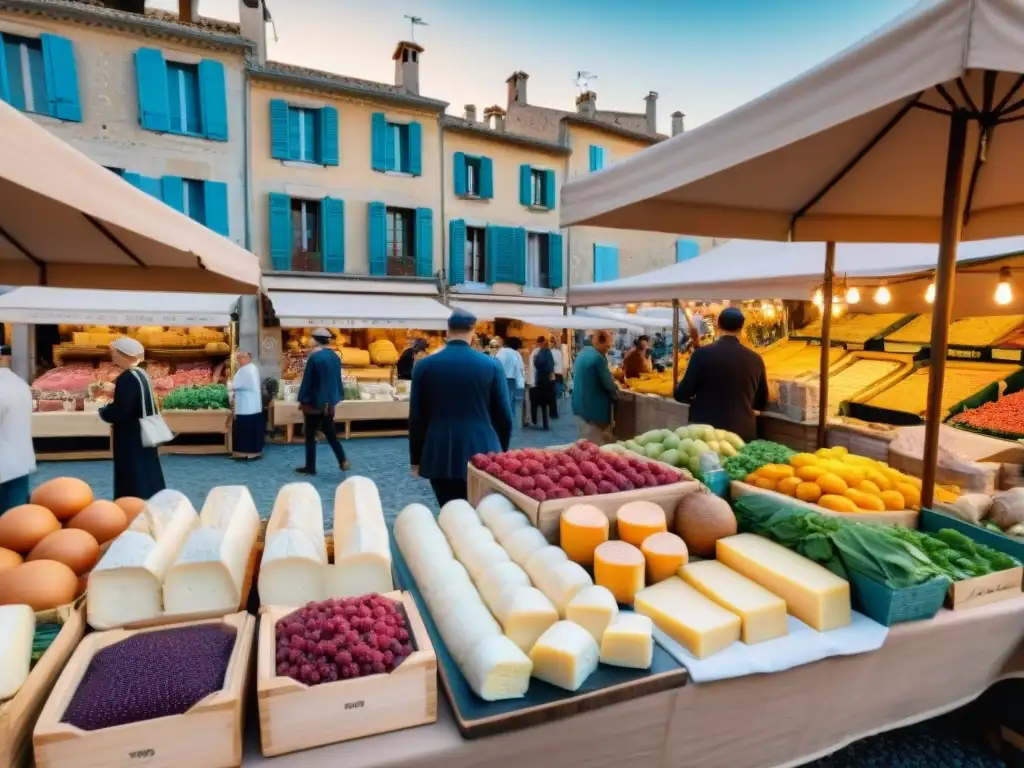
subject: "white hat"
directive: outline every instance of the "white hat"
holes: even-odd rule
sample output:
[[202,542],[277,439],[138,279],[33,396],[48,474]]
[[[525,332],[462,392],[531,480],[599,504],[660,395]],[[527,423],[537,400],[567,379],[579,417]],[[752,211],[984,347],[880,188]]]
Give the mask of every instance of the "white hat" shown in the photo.
[[123,355],[134,358],[143,358],[145,353],[144,346],[137,340],[127,337],[119,337],[109,345],[110,347]]
[[313,330],[311,334],[312,337],[318,339],[326,339],[328,340],[332,338],[332,335],[328,329],[324,328],[318,328]]

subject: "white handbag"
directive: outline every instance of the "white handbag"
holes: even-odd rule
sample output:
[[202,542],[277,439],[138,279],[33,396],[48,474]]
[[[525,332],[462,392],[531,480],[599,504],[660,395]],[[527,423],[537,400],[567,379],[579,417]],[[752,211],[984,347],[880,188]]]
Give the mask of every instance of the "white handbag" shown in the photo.
[[[130,369],[140,385],[142,401],[142,417],[139,421],[142,445],[146,447],[156,447],[172,440],[174,436],[163,418],[156,410],[155,397],[147,375],[137,369]],[[147,393],[152,412],[147,412]]]

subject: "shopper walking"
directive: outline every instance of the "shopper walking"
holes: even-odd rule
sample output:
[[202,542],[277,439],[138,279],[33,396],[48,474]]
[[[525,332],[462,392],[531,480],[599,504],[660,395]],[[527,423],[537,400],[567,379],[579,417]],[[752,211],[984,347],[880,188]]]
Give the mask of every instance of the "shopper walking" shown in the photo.
[[425,353],[427,349],[427,343],[425,339],[419,338],[413,341],[411,345],[402,352],[397,362],[396,369],[396,376],[398,380],[411,381],[413,369],[415,364]]
[[10,349],[4,346],[0,351],[0,515],[12,508],[29,502],[29,477],[36,469],[36,465],[31,433],[32,403],[31,390],[27,383],[6,366],[10,356]]
[[344,398],[342,386],[342,369],[340,359],[336,353],[327,346],[332,338],[330,332],[324,328],[318,328],[311,334],[318,348],[308,356],[299,392],[298,399],[304,418],[305,465],[296,469],[297,475],[316,476],[317,432],[322,431],[342,471],[349,471],[350,465],[335,430],[335,408]]
[[517,392],[525,387],[525,380],[526,376],[522,356],[514,349],[511,338],[506,345],[497,337],[499,348],[494,356],[502,367],[508,388],[509,400],[514,420],[515,416],[517,397]]
[[553,336],[549,340],[549,347],[553,358],[554,366],[554,379],[552,396],[549,405],[549,410],[551,419],[559,419],[558,405],[564,394],[564,385],[566,354],[560,343],[560,339]]
[[537,413],[540,409],[542,428],[548,431],[550,410],[554,399],[554,359],[545,337],[539,337],[533,358],[531,367],[534,378],[530,395],[531,407],[531,420],[534,426],[538,426]]
[[591,336],[589,345],[585,345],[576,359],[574,369],[572,400],[573,413],[577,416],[579,437],[603,445],[614,441],[610,429],[617,390],[605,357],[612,344],[609,333],[601,331]]
[[409,441],[412,473],[429,480],[440,507],[453,499],[467,499],[467,464],[474,454],[508,450],[512,428],[512,415],[505,372],[497,361],[471,347],[477,318],[464,310],[455,309],[449,319],[447,344],[442,351],[420,362],[414,369],[410,400]]
[[257,366],[253,363],[251,353],[245,350],[239,350],[236,355],[238,368],[228,387],[232,398],[234,415],[232,426],[232,458],[241,461],[262,459],[265,436],[265,424],[262,399],[262,389]]

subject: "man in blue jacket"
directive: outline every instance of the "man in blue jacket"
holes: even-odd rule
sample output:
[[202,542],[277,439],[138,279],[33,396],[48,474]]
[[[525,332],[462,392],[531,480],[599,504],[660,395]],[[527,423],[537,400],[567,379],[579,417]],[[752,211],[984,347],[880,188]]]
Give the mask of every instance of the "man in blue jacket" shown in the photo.
[[410,459],[413,474],[429,479],[440,507],[452,499],[467,499],[467,465],[473,454],[508,450],[512,427],[512,413],[504,370],[496,360],[470,347],[477,318],[463,310],[455,309],[448,321],[447,343],[445,349],[422,360],[414,368],[411,388],[409,429]]
[[602,446],[614,441],[610,427],[612,422],[614,405],[617,395],[617,389],[608,366],[606,355],[611,346],[611,336],[602,330],[592,335],[589,346],[585,344],[575,362],[572,399],[572,409],[578,420],[578,436]]
[[298,396],[298,401],[304,417],[305,465],[295,470],[299,475],[316,476],[316,436],[318,431],[322,431],[335,456],[342,471],[346,471],[351,468],[335,431],[335,406],[344,399],[341,362],[337,354],[327,346],[331,339],[330,331],[319,327],[311,333],[318,347],[307,359]]

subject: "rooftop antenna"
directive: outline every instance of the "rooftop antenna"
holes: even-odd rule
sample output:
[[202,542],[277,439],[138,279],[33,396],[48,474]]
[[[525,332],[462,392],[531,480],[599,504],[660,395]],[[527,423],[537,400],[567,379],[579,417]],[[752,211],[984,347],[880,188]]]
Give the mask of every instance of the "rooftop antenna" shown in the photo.
[[597,75],[584,70],[582,71],[577,71],[574,82],[581,90],[581,92],[587,92],[590,90],[589,85],[590,85],[589,80],[597,80]]
[[410,41],[415,43],[415,28],[418,26],[428,26],[428,23],[423,20],[422,17],[411,15],[405,15],[404,18],[410,21],[411,29]]

